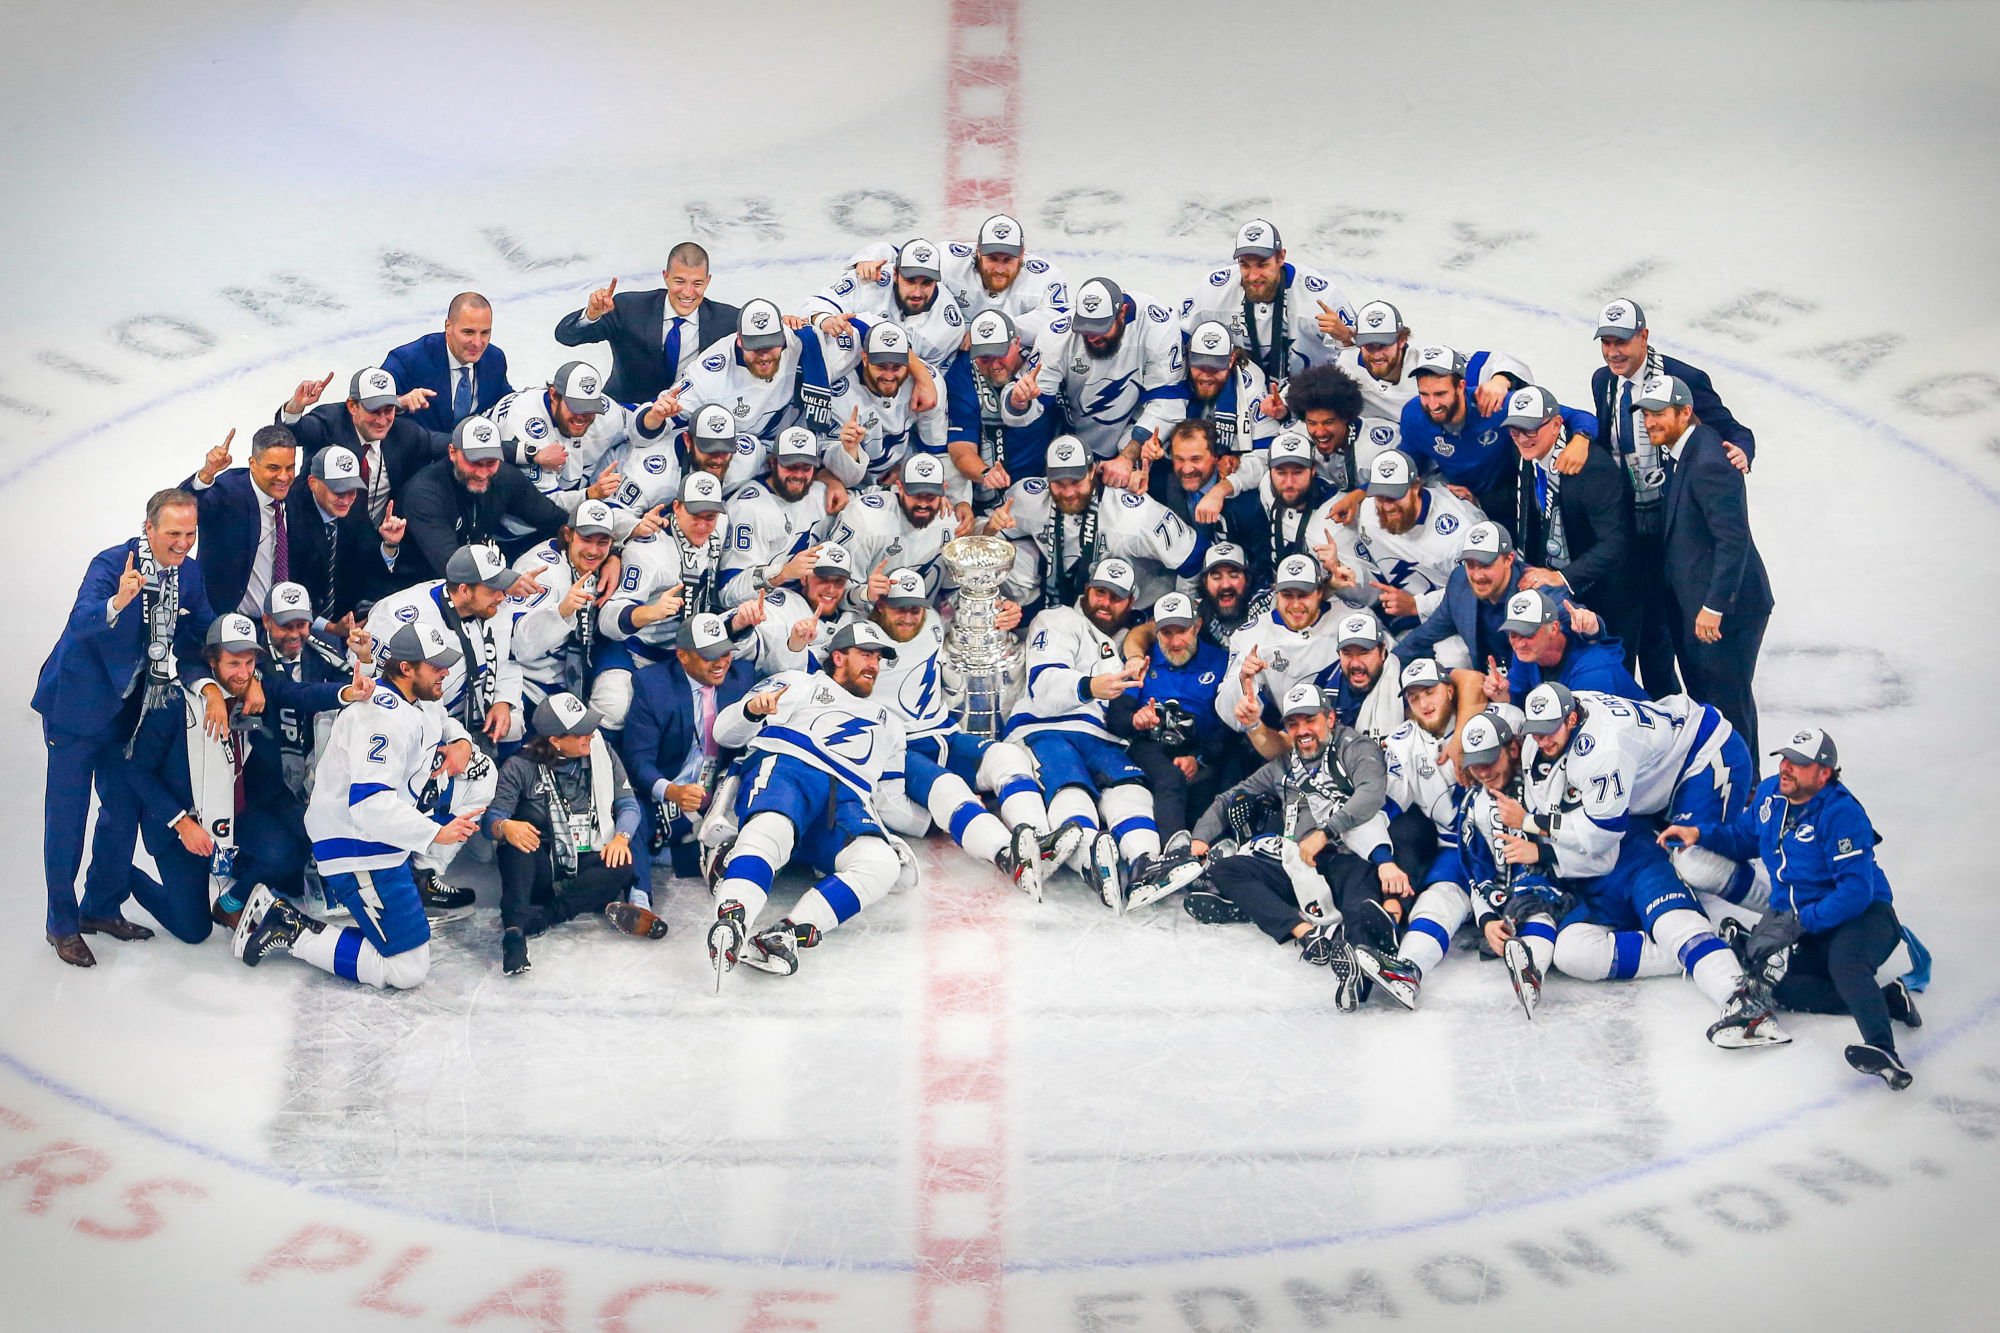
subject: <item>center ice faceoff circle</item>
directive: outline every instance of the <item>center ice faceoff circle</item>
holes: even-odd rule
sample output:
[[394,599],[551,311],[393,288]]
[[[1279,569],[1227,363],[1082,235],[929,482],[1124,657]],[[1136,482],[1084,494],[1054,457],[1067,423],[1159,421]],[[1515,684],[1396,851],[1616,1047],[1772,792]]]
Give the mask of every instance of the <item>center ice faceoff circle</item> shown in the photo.
[[[908,1269],[909,1164],[901,1146],[916,1109],[905,1068],[910,1014],[894,994],[824,968],[788,995],[767,988],[703,1014],[690,976],[643,976],[623,960],[586,974],[587,950],[552,944],[541,990],[494,994],[486,949],[448,939],[425,989],[392,998],[308,982],[294,987],[299,1038],[272,1136],[273,1156],[304,1184],[459,1225],[657,1254],[759,1265]],[[1671,1168],[1688,1157],[1689,1126],[1672,1118],[1644,1058],[1606,1062],[1605,1050],[1643,1051],[1685,1037],[1694,1012],[1653,987],[1571,988],[1531,1027],[1499,1002],[1505,979],[1464,954],[1453,957],[1421,1015],[1373,1014],[1336,1022],[1329,1000],[1248,978],[1249,1005],[1081,1016],[1083,1035],[1047,1029],[1078,1020],[1043,983],[1060,977],[1043,937],[1098,926],[1079,904],[1049,904],[1042,922],[1010,910],[1007,927],[1028,939],[1017,951],[1009,1239],[1012,1272],[1160,1263],[1336,1245],[1355,1239],[1459,1225]],[[774,1117],[730,1078],[798,1078],[758,1043],[805,1048],[820,1025],[851,1029],[843,1038],[901,1085],[868,1109],[846,1104],[853,1088],[824,1087],[827,1104]],[[677,1114],[639,1123],[665,1137],[645,1144],[601,1120],[603,1098],[583,1094],[633,1029],[646,1030],[656,1060],[684,1038],[685,1083],[618,1087],[657,1096]],[[448,1123],[431,1113],[451,1080],[520,1043],[539,1061],[566,1050],[574,1077],[550,1079],[539,1103]],[[1143,1058],[1175,1061],[1178,1104],[1132,1104],[1126,1083],[1101,1073],[1136,1043]],[[1351,283],[1495,310],[1497,320],[1575,321],[1573,314],[1429,284],[1353,277]],[[1484,1151],[1489,1133],[1559,1135],[1569,1151],[1528,1180]],[[1174,919],[1123,942],[1156,969],[1185,964],[1201,930]],[[1700,1126],[1695,1149],[1762,1133],[1799,1114],[1839,1108],[1840,1098],[1822,1098],[1769,1116]],[[1269,1077],[1311,1092],[1294,1100],[1241,1084],[1250,1053],[1267,1040],[1294,1052]],[[1216,1142],[1219,1105],[1280,1128],[1281,1149],[1260,1148],[1258,1133]],[[880,960],[895,974],[897,943],[867,931],[838,970],[861,974]],[[936,872],[966,877],[968,892],[1004,892],[949,848],[931,857]],[[755,1216],[768,1193],[795,1215],[781,1243],[765,1243]],[[462,1067],[421,1040],[448,1021],[467,1049]],[[1211,254],[1146,255],[1145,262],[1194,268]],[[805,270],[823,260],[765,259],[765,273]],[[1242,953],[1228,967],[1274,969],[1286,962]],[[1123,255],[1079,256],[1096,271],[1119,272]],[[882,917],[887,930],[912,931],[915,909]],[[789,1191],[785,1173],[843,1188]],[[1736,1070],[1720,1056],[1710,1077],[1728,1081]],[[571,1025],[604,1023],[596,1039]]]

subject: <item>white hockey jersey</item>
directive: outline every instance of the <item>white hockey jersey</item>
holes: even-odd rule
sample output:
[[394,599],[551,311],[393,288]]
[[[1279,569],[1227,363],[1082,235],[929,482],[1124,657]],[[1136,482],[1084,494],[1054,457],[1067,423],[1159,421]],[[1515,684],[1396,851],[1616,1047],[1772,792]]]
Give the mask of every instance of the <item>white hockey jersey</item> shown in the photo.
[[[511,652],[523,676],[524,701],[535,705],[550,693],[566,690],[579,692],[583,682],[578,674],[582,635],[596,636],[597,606],[588,603],[574,618],[562,616],[559,607],[576,581],[576,572],[555,538],[523,553],[512,565],[518,574],[540,573],[541,592],[526,598],[510,594],[497,615],[510,621]],[[589,591],[597,593],[599,573],[588,575]]]
[[[581,437],[570,439],[558,430],[548,411],[547,388],[529,388],[516,391],[495,403],[487,412],[499,432],[505,454],[540,492],[571,513],[584,501],[586,490],[615,452],[622,458],[629,440],[653,441],[671,434],[666,426],[648,435],[640,415],[615,402],[595,418]],[[531,454],[553,443],[561,445],[567,456],[562,464],[548,468],[534,461]]]
[[755,575],[761,571],[768,577],[794,555],[823,540],[833,521],[828,514],[826,484],[815,480],[799,500],[787,502],[762,482],[748,484],[728,502],[726,547],[722,558],[720,595],[723,606],[733,607],[759,594]]
[[1369,457],[1359,463],[1364,474],[1374,455],[1387,449],[1399,447],[1401,438],[1401,416],[1405,404],[1415,397],[1417,381],[1409,372],[1418,352],[1415,344],[1406,344],[1399,376],[1394,382],[1376,378],[1362,361],[1359,347],[1342,348],[1333,362],[1356,383],[1362,393],[1364,409],[1357,449],[1364,443],[1369,447]]
[[[690,372],[674,386],[680,403],[679,426],[688,426],[703,405],[719,404],[729,409],[736,419],[739,433],[770,442],[783,428],[800,423],[825,438],[838,436],[839,425],[829,415],[831,381],[851,372],[862,356],[862,333],[825,334],[806,328],[786,331],[787,340],[778,368],[770,380],[758,379],[745,365],[733,334],[706,347]],[[808,341],[826,375],[827,391],[800,374],[801,359],[807,357]],[[760,453],[746,481],[764,471],[764,462]],[[724,481],[728,490],[736,469],[732,463],[732,476]]]
[[872,696],[893,703],[903,718],[906,733],[911,736],[929,735],[954,729],[954,718],[946,703],[941,657],[945,631],[936,610],[927,610],[916,634],[909,641],[898,643],[895,663],[883,662]]
[[[987,291],[977,269],[975,247],[959,241],[946,244],[939,266],[944,287],[953,295],[968,326],[972,318],[986,309],[999,309],[1014,319],[1026,345],[1032,345],[1031,331],[1039,333],[1051,317],[1068,311],[1068,286],[1060,269],[1039,256],[1024,253],[1020,271],[1006,289],[996,294]],[[893,266],[899,252],[895,244],[880,241],[857,252],[849,262],[850,269],[863,262],[872,261]]]
[[[803,595],[789,588],[774,588],[764,594],[765,616],[741,643],[758,675],[762,677],[788,671],[809,670],[814,657],[824,661],[834,632],[852,617],[843,612],[819,618],[813,639],[795,650],[790,644],[792,627],[811,615],[811,604]],[[874,693],[880,696],[890,666],[885,662]]]
[[[1061,395],[1073,433],[1100,459],[1116,454],[1132,437],[1135,428],[1161,437],[1186,414],[1182,336],[1168,306],[1142,294],[1127,292],[1125,326],[1117,349],[1103,361],[1093,358],[1065,314],[1052,320],[1038,347],[1037,387],[1040,395]],[[1037,409],[1032,405],[1024,419],[1033,419]]]
[[320,751],[304,820],[319,871],[325,875],[377,870],[403,864],[412,853],[429,848],[440,826],[430,817],[447,780],[434,777],[444,745],[467,738],[466,731],[435,702],[411,702],[389,686],[378,685],[369,699],[342,709]]
[[[680,622],[687,614],[714,609],[726,532],[719,523],[707,541],[698,545],[688,540],[672,525],[647,537],[633,537],[620,551],[623,566],[617,591],[604,603],[599,615],[599,630],[609,639],[626,642],[634,657],[645,663],[672,658]],[[631,614],[677,583],[681,585],[686,598],[681,614],[636,627]]]
[[1632,816],[1665,814],[1683,775],[1715,759],[1733,730],[1715,709],[1679,694],[1654,702],[1633,701],[1594,691],[1578,691],[1574,697],[1587,713],[1563,753],[1551,762],[1523,752],[1528,771],[1524,803],[1550,835],[1559,875],[1582,877],[1602,876],[1613,868]]
[[1241,672],[1243,662],[1255,651],[1267,665],[1254,682],[1259,695],[1275,704],[1295,685],[1309,683],[1338,660],[1337,630],[1343,611],[1335,606],[1302,632],[1289,628],[1274,608],[1240,627],[1229,641],[1229,665],[1217,695],[1216,712],[1231,729],[1246,731],[1235,718],[1235,708],[1244,696]]
[[432,580],[393,592],[373,604],[366,627],[377,643],[385,643],[402,625],[417,623],[433,624],[448,643],[460,647],[462,656],[447,672],[440,702],[447,713],[474,729],[482,724],[488,709],[497,702],[511,705],[517,728],[522,722],[523,674],[512,652],[513,619],[504,607],[489,620],[463,619],[451,608],[443,580]]
[[[1317,271],[1287,262],[1283,267],[1282,303],[1284,332],[1290,343],[1286,374],[1333,361],[1343,345],[1318,329],[1321,302],[1333,310],[1352,328],[1357,320],[1355,309],[1340,290]],[[1272,348],[1274,303],[1254,302],[1247,321],[1239,269],[1233,264],[1207,272],[1196,293],[1181,303],[1179,323],[1182,333],[1191,335],[1198,324],[1211,319],[1224,323],[1235,334],[1239,347]]]
[[767,718],[752,717],[744,709],[751,694],[719,712],[713,732],[717,743],[726,748],[746,747],[754,754],[774,754],[795,759],[832,776],[866,800],[878,784],[902,777],[902,759],[908,742],[897,710],[877,696],[863,697],[851,693],[823,672],[785,671],[759,683],[754,693],[786,687],[775,710]]
[[[1392,535],[1382,525],[1374,501],[1364,498],[1358,511],[1352,561],[1343,547],[1343,561],[1354,564],[1364,583],[1380,582],[1400,589],[1416,598],[1418,617],[1427,617],[1443,599],[1443,590],[1457,564],[1470,529],[1485,518],[1477,506],[1462,500],[1441,485],[1426,486],[1417,522],[1406,532]],[[1339,537],[1330,512],[1335,501],[1330,501],[1314,514],[1309,527],[1314,545]]]
[[[1155,499],[1120,489],[1098,489],[1096,496],[1098,512],[1094,562],[1114,555],[1132,563],[1136,577],[1135,602],[1143,607],[1175,588],[1178,579],[1197,577],[1203,548],[1198,532]],[[1057,514],[1045,478],[1035,477],[1016,482],[1006,493],[1005,502],[1011,505],[1016,526],[1005,534],[1015,545],[1015,563],[1005,583],[1009,596],[1026,604],[1040,598],[1046,563],[1051,557],[1058,521],[1066,566],[1080,558],[1085,515]]]
[[899,324],[910,337],[913,349],[941,380],[943,367],[962,349],[968,317],[963,311],[958,291],[947,283],[941,283],[928,310],[914,314],[903,313],[895,299],[893,257],[873,282],[862,280],[850,265],[835,281],[805,301],[801,312],[809,318],[824,314],[848,314],[865,323],[888,321]]
[[852,558],[854,571],[848,595],[849,605],[865,611],[870,605],[867,595],[867,580],[885,560],[889,571],[906,568],[919,572],[933,597],[945,585],[945,573],[939,559],[943,546],[956,536],[958,517],[948,503],[941,506],[937,518],[919,528],[909,520],[895,492],[875,491],[855,496],[832,522],[831,540],[845,547]]
[[1028,625],[1025,657],[1026,687],[1011,709],[1004,729],[1008,739],[1018,739],[1042,731],[1073,731],[1123,745],[1106,727],[1106,703],[1091,696],[1085,684],[1093,676],[1119,673],[1124,665],[1119,649],[1125,632],[1107,638],[1083,613],[1070,605],[1041,610]]
[[1435,736],[1412,720],[1406,721],[1381,741],[1385,754],[1388,800],[1399,810],[1419,812],[1433,822],[1441,843],[1450,846],[1463,787],[1458,784],[1455,765],[1439,755],[1455,732],[1455,722],[1448,719],[1445,734]]
[[[947,446],[947,398],[941,373],[936,376],[934,406],[921,414],[913,409],[914,379],[906,376],[894,395],[884,396],[869,388],[859,368],[833,381],[832,414],[843,427],[855,413],[865,433],[862,445],[862,473],[853,484],[884,483],[912,450],[942,454]],[[831,456],[851,457],[837,444],[826,449],[828,467],[841,460]]]

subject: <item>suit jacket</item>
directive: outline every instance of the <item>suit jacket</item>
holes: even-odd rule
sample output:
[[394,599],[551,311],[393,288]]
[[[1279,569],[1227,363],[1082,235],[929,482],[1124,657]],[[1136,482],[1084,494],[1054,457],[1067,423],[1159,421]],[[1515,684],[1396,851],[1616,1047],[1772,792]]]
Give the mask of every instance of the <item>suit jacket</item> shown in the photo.
[[[446,458],[451,438],[449,432],[438,432],[421,425],[400,411],[381,443],[392,496],[400,497],[411,478],[420,470],[434,461]],[[357,452],[360,448],[345,402],[315,405],[290,427],[301,449],[300,474],[304,476],[311,458],[322,448],[335,444]],[[273,420],[282,425],[282,406]]]
[[[31,706],[44,717],[47,731],[82,737],[102,737],[112,733],[129,691],[142,687],[147,639],[142,593],[121,611],[115,623],[107,623],[107,606],[120,581],[128,554],[135,554],[140,536],[101,552],[91,560],[62,634],[41,668]],[[181,680],[190,684],[207,674],[202,645],[213,615],[196,558],[188,557],[179,568],[179,624],[174,638]]]
[[1682,443],[1666,488],[1662,559],[1665,578],[1685,620],[1689,622],[1703,606],[1727,616],[1766,616],[1774,606],[1766,571],[1749,529],[1746,479],[1728,459],[1720,435],[1708,425],[1697,423]]
[[380,552],[380,536],[370,519],[364,497],[360,497],[345,516],[334,520],[332,541],[328,537],[325,521],[305,479],[296,482],[287,498],[287,530],[291,580],[307,588],[316,614],[333,620],[404,585],[385,564]]
[[[450,364],[443,331],[437,331],[393,349],[380,364],[393,376],[399,394],[419,387],[433,390],[433,396],[426,408],[407,414],[411,420],[429,429],[449,434],[458,420],[453,415]],[[471,415],[483,413],[513,389],[508,382],[506,355],[499,347],[490,344],[474,366],[474,398]]]
[[[633,699],[619,746],[636,792],[645,806],[650,804],[658,781],[674,782],[694,744],[696,732],[692,681],[676,659],[645,666],[633,677]],[[718,711],[740,700],[758,681],[757,673],[746,656],[736,658],[716,693]]]
[[[1591,446],[1582,472],[1559,479],[1557,500],[1570,559],[1569,566],[1561,571],[1578,601],[1607,617],[1618,618],[1637,604],[1636,582],[1630,559],[1633,520],[1630,488],[1623,471],[1605,446]],[[1537,465],[1524,463],[1515,528],[1517,549],[1530,565],[1550,568],[1544,517],[1536,498],[1536,483],[1528,471]]]
[[[1753,432],[1737,420],[1715,392],[1707,373],[1683,361],[1662,355],[1660,361],[1663,372],[1682,380],[1688,386],[1696,419],[1713,428],[1725,442],[1736,444],[1754,462],[1756,441]],[[1611,450],[1617,407],[1616,398],[1620,383],[1607,366],[1600,365],[1592,375],[1592,392],[1598,426],[1593,442],[1607,451]]]
[[[200,489],[191,475],[180,484],[198,498],[199,550],[206,590],[212,606],[225,613],[237,610],[246,590],[262,532],[262,510],[271,500],[255,487],[246,468],[231,468],[218,475],[212,485]],[[309,489],[302,477],[294,482],[288,499]],[[287,509],[288,539],[293,511]]]
[[[160,826],[194,805],[184,717],[177,709],[160,709],[148,715],[135,735],[129,756],[120,756],[125,776],[139,805],[144,824]],[[288,812],[302,822],[304,807],[284,781],[280,745],[267,720],[283,708],[311,713],[342,707],[338,694],[350,681],[300,686],[283,675],[259,673],[267,691],[266,717],[251,719],[243,776],[243,807]]]
[[[650,402],[678,379],[678,368],[664,365],[664,346],[669,309],[664,288],[649,291],[613,294],[613,309],[600,319],[585,324],[582,309],[564,316],[553,331],[556,341],[568,347],[600,342],[610,343],[613,361],[605,390],[612,399],[631,405]],[[739,307],[704,299],[696,310],[693,330],[684,330],[682,352],[684,357],[738,331]],[[685,340],[692,334],[692,347]]]
[[1443,598],[1431,614],[1393,646],[1394,654],[1404,666],[1417,659],[1434,656],[1437,645],[1455,634],[1464,641],[1474,667],[1483,671],[1490,656],[1506,667],[1513,662],[1512,646],[1498,627],[1504,622],[1506,601],[1518,590],[1525,564],[1517,555],[1507,585],[1495,603],[1482,602],[1473,591],[1461,565],[1454,567],[1445,588]]
[[[491,541],[511,557],[553,536],[569,518],[565,511],[537,490],[517,466],[503,462],[484,493],[474,494],[458,484],[452,463],[448,459],[431,464],[400,493],[408,526],[400,550],[394,581],[399,588],[442,577],[450,555],[462,545]],[[512,517],[531,529],[525,536],[509,536],[503,523]]]

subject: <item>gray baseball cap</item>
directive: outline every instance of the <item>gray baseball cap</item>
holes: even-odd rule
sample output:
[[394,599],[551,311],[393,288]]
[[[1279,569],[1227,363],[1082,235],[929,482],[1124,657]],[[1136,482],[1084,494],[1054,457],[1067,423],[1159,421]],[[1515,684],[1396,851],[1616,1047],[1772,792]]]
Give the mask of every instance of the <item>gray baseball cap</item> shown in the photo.
[[908,277],[928,278],[934,281],[941,280],[940,255],[938,247],[928,239],[919,237],[905,242],[898,252],[895,269],[901,276]]
[[483,417],[469,416],[458,422],[453,429],[453,443],[468,461],[500,460],[504,456],[499,430],[492,421]]
[[1452,375],[1463,376],[1465,369],[1465,359],[1451,346],[1440,344],[1429,344],[1419,348],[1410,372],[1413,376],[1434,375]]
[[215,617],[208,627],[204,641],[207,648],[228,651],[258,651],[263,646],[257,637],[256,627],[249,617],[236,613],[227,613]]
[[458,662],[462,656],[460,649],[449,642],[435,625],[427,623],[402,624],[385,642],[377,645],[377,656],[391,661],[420,662],[439,668],[448,668]]
[[1477,524],[1469,531],[1460,555],[1460,561],[1488,565],[1512,553],[1515,547],[1507,530],[1490,519]]
[[1109,334],[1115,326],[1125,295],[1117,283],[1108,277],[1095,277],[1083,283],[1072,308],[1071,325],[1078,334],[1095,337]]
[[1838,767],[1838,752],[1834,741],[1824,729],[1813,726],[1794,733],[1788,742],[1771,753],[1800,764],[1817,764],[1832,768]]
[[1301,554],[1294,554],[1281,561],[1275,573],[1272,591],[1314,591],[1320,588],[1322,580],[1321,568],[1313,557]]
[[461,546],[452,553],[445,564],[444,579],[447,586],[464,585],[478,585],[500,590],[511,588],[518,577],[493,547],[483,544]]
[[1316,685],[1309,682],[1303,682],[1294,686],[1285,694],[1280,709],[1281,715],[1284,719],[1300,715],[1314,715],[1326,712],[1329,706],[1324,692]]
[[1402,669],[1399,680],[1399,688],[1404,692],[1414,689],[1449,683],[1449,675],[1434,657],[1417,658]]
[[568,692],[557,692],[546,697],[535,709],[532,720],[536,733],[545,736],[579,736],[588,735],[602,725],[602,715]]
[[615,535],[615,517],[610,506],[596,498],[586,498],[573,513],[567,526],[578,535]]
[[1136,573],[1130,563],[1119,557],[1106,557],[1098,562],[1091,572],[1087,586],[1102,588],[1124,598],[1133,596],[1136,585]]
[[1007,313],[998,309],[988,309],[975,316],[971,322],[969,352],[973,356],[1004,357],[1018,335],[1017,327]]
[[1063,435],[1053,440],[1048,449],[1044,471],[1047,480],[1073,480],[1089,476],[1093,467],[1093,461],[1088,450],[1075,436]]
[[1401,499],[1409,493],[1410,486],[1416,479],[1416,468],[1410,457],[1399,450],[1391,449],[1379,454],[1369,465],[1365,492],[1370,498]]
[[925,453],[913,453],[903,461],[898,473],[902,489],[910,495],[943,495],[946,488],[946,478],[943,464],[936,456]]
[[850,622],[836,631],[829,645],[829,653],[843,650],[860,649],[877,652],[892,663],[898,655],[895,643],[872,621],[860,620]]
[[351,377],[348,398],[366,410],[373,411],[398,403],[399,397],[393,376],[382,367],[367,367],[357,372]]
[[1238,259],[1246,257],[1268,258],[1274,256],[1284,246],[1276,225],[1262,218],[1254,218],[1240,226],[1237,234],[1233,257]]
[[721,484],[715,477],[705,472],[697,472],[688,476],[683,485],[677,501],[691,514],[712,514],[724,512],[725,507]]
[[1636,407],[1647,410],[1659,410],[1675,406],[1690,406],[1692,401],[1690,392],[1686,384],[1676,376],[1655,376],[1646,380],[1633,400]]
[[1628,339],[1648,327],[1643,310],[1637,303],[1624,298],[1617,298],[1606,304],[1600,312],[1596,337],[1610,337],[1622,340]]
[[1498,759],[1508,743],[1515,738],[1515,734],[1503,719],[1490,712],[1482,712],[1467,721],[1461,736],[1462,764],[1467,767],[1489,764]]
[[829,541],[821,544],[812,572],[819,577],[840,577],[853,578],[853,557],[845,546],[836,542]]
[[932,602],[923,577],[917,570],[906,568],[888,572],[889,587],[881,600],[883,605],[895,607],[927,606]]
[[559,367],[549,386],[573,414],[599,414],[608,410],[611,401],[602,393],[603,378],[597,368],[583,361],[569,361]]
[[1158,628],[1191,628],[1197,623],[1198,614],[1193,600],[1184,593],[1174,592],[1162,596],[1153,606],[1153,621]]
[[781,466],[817,463],[820,455],[820,441],[812,431],[802,426],[790,426],[781,431],[773,445],[772,453],[774,465]]
[[1189,337],[1187,360],[1188,366],[1209,369],[1227,369],[1232,363],[1235,350],[1233,336],[1226,324],[1216,320],[1207,320],[1197,325]]
[[717,660],[733,651],[733,644],[723,618],[711,613],[698,613],[682,619],[676,638],[676,648],[693,652],[706,660]]
[[318,479],[333,493],[343,493],[364,489],[368,483],[362,477],[358,459],[353,452],[341,446],[334,445],[323,448],[314,455],[309,468],[309,475]]
[[1358,313],[1354,341],[1362,345],[1387,345],[1395,342],[1405,328],[1398,308],[1386,301],[1377,300],[1365,304]]
[[1508,399],[1504,426],[1526,430],[1538,429],[1546,420],[1559,415],[1560,407],[1554,395],[1539,385],[1530,385],[1514,392]]
[[1522,730],[1525,734],[1538,736],[1552,734],[1561,728],[1570,714],[1577,707],[1573,692],[1559,682],[1546,681],[1532,689],[1524,701]]
[[1523,589],[1512,595],[1506,605],[1506,617],[1501,627],[1504,633],[1531,636],[1548,623],[1560,623],[1561,607],[1556,597],[1545,589]]
[[1238,544],[1231,542],[1218,542],[1211,546],[1204,557],[1203,566],[1203,574],[1220,565],[1229,565],[1247,572],[1247,558],[1244,549]]
[[288,624],[312,619],[313,614],[309,592],[301,585],[294,582],[281,582],[273,585],[267,594],[264,605],[265,613],[275,624]]
[[1018,220],[1009,215],[1002,213],[988,217],[981,225],[976,240],[976,252],[982,254],[1015,255],[1023,254],[1024,242],[1022,229]]
[[745,350],[765,350],[784,346],[787,339],[787,332],[778,307],[770,301],[759,298],[747,302],[742,308],[739,319],[739,342]]
[[864,341],[865,358],[869,364],[886,366],[907,365],[911,346],[910,338],[901,325],[892,321],[883,321],[872,324],[869,328]]
[[736,447],[736,421],[729,409],[719,404],[708,404],[697,410],[689,431],[696,451],[708,453],[733,452]]
[[1336,631],[1336,648],[1355,646],[1375,647],[1385,643],[1386,637],[1378,619],[1372,611],[1363,610],[1347,614],[1338,623]]

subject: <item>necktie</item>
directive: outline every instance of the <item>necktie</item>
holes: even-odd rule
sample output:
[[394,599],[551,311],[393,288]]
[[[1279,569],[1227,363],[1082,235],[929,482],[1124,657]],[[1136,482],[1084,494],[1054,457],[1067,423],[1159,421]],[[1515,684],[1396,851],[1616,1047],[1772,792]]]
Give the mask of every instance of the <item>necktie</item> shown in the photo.
[[272,567],[273,583],[289,581],[289,553],[285,510],[282,501],[272,500],[270,506],[274,519],[274,541]]
[[714,758],[720,751],[713,737],[713,728],[716,717],[716,691],[714,687],[704,686],[696,686],[701,703],[701,751],[707,757]]
[[324,525],[325,547],[327,558],[326,578],[320,605],[323,611],[332,605],[337,575],[337,558],[338,536],[336,523],[329,522]]
[[678,377],[678,368],[681,352],[682,329],[686,321],[683,317],[675,316],[670,320],[663,353],[663,363],[670,382]]
[[1616,435],[1620,460],[1629,457],[1633,450],[1632,429],[1632,382],[1627,380],[1622,382],[1616,425]]
[[452,410],[454,421],[462,419],[472,413],[473,399],[471,380],[472,373],[470,366],[462,366],[456,372],[457,378],[452,400]]

